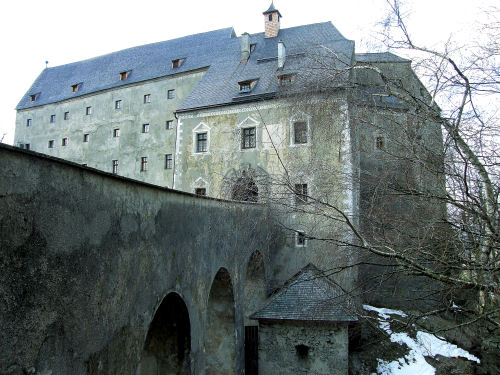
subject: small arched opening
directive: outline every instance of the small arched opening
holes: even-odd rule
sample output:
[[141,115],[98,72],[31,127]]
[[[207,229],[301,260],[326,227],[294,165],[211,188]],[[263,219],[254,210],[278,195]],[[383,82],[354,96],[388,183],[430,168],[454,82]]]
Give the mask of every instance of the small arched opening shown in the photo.
[[146,339],[141,360],[141,368],[140,375],[175,374],[181,375],[190,373],[189,365],[190,351],[191,345],[189,313],[185,304],[181,297],[176,293],[170,293],[165,297],[157,311],[151,323]]
[[234,301],[233,288],[230,276],[226,269],[221,268],[216,275],[212,284],[208,301],[206,339],[205,345],[206,357],[206,375],[234,375],[236,370],[235,363],[236,354],[235,339],[235,322]]

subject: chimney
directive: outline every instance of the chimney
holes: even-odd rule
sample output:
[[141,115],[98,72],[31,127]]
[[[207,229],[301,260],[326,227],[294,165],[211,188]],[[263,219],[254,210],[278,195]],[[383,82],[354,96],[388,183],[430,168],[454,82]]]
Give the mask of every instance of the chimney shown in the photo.
[[280,13],[274,6],[273,1],[268,10],[263,12],[265,19],[265,38],[272,38],[278,36],[279,31],[280,27],[280,18],[282,17]]
[[241,61],[245,63],[248,59],[250,55],[250,35],[246,32],[242,34],[241,39]]
[[279,40],[278,43],[278,69],[282,69],[284,66],[286,59],[286,48],[284,42],[281,40]]

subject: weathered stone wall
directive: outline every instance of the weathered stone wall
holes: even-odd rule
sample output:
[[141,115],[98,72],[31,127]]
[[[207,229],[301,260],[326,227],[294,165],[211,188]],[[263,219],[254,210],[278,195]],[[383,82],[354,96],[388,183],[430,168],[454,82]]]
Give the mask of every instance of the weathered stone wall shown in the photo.
[[32,368],[42,374],[136,374],[148,329],[156,310],[166,295],[174,291],[183,299],[189,314],[191,337],[190,367],[193,374],[203,374],[206,365],[205,350],[208,301],[213,279],[222,266],[226,269],[233,289],[234,305],[236,373],[241,374],[243,370],[243,292],[249,257],[258,250],[266,263],[270,253],[275,252],[283,243],[282,236],[266,210],[260,206],[202,198],[115,176],[56,159],[2,145],[0,149],[0,327],[0,374],[19,374]]
[[300,322],[261,322],[259,324],[259,375],[288,374],[329,375],[346,375],[348,371],[348,333],[347,324]]

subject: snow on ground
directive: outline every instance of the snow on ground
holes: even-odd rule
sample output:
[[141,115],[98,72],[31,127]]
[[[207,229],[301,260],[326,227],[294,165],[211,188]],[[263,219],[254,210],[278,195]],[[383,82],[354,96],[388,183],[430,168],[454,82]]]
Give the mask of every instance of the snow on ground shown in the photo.
[[416,339],[411,338],[406,332],[393,333],[391,329],[389,320],[391,315],[398,315],[402,317],[406,317],[405,313],[401,311],[375,307],[363,304],[363,308],[368,311],[378,312],[379,318],[379,327],[388,333],[392,342],[401,344],[406,344],[410,350],[407,355],[394,361],[389,362],[378,359],[377,375],[435,375],[435,368],[426,362],[424,356],[433,357],[437,355],[448,357],[463,357],[479,363],[479,359],[466,351],[452,344],[438,338],[434,335],[417,330]]

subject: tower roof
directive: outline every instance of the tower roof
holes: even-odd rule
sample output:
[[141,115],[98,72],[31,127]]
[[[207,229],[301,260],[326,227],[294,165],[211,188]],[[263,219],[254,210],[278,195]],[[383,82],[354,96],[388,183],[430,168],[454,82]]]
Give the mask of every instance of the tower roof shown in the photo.
[[265,15],[270,13],[277,12],[280,18],[281,17],[282,17],[281,13],[274,7],[274,4],[272,0],[270,7],[264,12],[262,13]]

